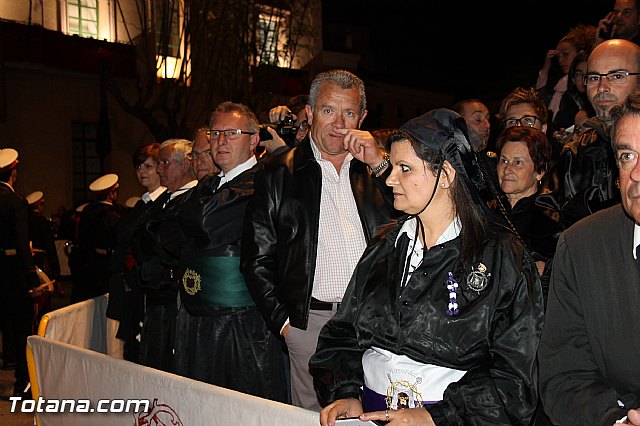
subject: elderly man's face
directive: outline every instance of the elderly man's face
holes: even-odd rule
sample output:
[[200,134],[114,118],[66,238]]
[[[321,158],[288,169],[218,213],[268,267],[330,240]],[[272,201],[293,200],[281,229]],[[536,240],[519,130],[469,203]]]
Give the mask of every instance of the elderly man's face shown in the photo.
[[157,171],[160,177],[160,183],[170,191],[174,191],[178,189],[183,185],[190,180],[189,177],[191,175],[190,164],[189,160],[185,158],[182,164],[179,163],[173,158],[174,146],[168,146],[161,149],[159,153]]
[[640,152],[640,116],[630,115],[621,119],[618,123],[616,134],[614,137],[614,145],[616,161],[620,172],[620,189],[623,206],[629,215],[633,217],[636,223],[640,224],[640,165],[638,159]]

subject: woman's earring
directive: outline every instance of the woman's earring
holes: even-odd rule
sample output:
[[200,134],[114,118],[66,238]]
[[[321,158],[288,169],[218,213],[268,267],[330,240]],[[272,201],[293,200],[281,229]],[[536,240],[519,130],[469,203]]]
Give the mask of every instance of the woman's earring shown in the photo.
[[441,183],[441,187],[444,188],[445,188],[445,183]]

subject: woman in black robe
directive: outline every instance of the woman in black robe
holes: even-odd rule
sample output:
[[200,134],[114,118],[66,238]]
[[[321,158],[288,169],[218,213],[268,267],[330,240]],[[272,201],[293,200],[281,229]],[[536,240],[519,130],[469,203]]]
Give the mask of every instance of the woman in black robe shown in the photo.
[[390,424],[455,425],[491,424],[528,425],[537,404],[537,367],[535,356],[543,321],[543,304],[540,284],[533,260],[517,237],[505,227],[487,222],[485,208],[474,183],[483,181],[462,117],[447,109],[438,109],[409,121],[390,137],[392,171],[386,184],[393,187],[395,208],[408,214],[406,218],[390,226],[370,242],[354,272],[339,310],[323,329],[310,365],[317,391],[326,405],[320,415],[321,426],[333,424],[337,418],[359,417],[361,421],[382,420]]

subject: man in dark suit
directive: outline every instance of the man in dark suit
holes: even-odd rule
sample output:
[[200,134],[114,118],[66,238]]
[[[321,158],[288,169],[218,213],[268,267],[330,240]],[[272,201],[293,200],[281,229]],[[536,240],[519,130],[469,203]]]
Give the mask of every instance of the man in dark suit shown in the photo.
[[177,269],[179,256],[187,239],[180,227],[180,212],[197,184],[188,155],[192,149],[192,142],[182,139],[169,139],[160,145],[157,163],[157,169],[161,185],[168,189],[160,195],[149,209],[134,239],[133,255],[140,263],[140,284],[145,294],[145,311],[141,336],[139,362],[144,365],[165,371],[174,372],[174,347],[179,277]]
[[558,243],[553,266],[544,330],[538,353],[540,369],[540,391],[544,409],[554,424],[571,425],[610,425],[628,415],[628,422],[640,426],[640,371],[637,356],[640,351],[640,255],[640,92],[629,96],[624,103],[613,108],[610,113],[613,121],[611,132],[613,152],[619,171],[622,203],[595,213],[579,221],[563,233]]
[[[28,379],[26,356],[26,338],[32,333],[33,311],[33,303],[28,291],[39,285],[39,281],[29,245],[28,226],[28,202],[13,189],[17,178],[18,152],[10,148],[0,150],[0,291],[3,295],[0,299],[0,312],[2,316],[3,334],[11,335],[11,341],[4,343],[15,348],[16,358],[14,396],[30,397],[30,391],[26,390]],[[8,347],[3,345],[4,351]]]

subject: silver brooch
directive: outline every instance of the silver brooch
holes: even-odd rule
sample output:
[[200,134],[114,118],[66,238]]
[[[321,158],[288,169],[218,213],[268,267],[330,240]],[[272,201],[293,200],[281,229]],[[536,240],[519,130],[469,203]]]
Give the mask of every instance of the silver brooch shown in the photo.
[[487,273],[487,267],[483,263],[479,263],[477,267],[475,268],[472,267],[470,273],[467,277],[467,285],[470,289],[479,293],[486,288],[488,284],[488,280],[491,276],[491,273]]

